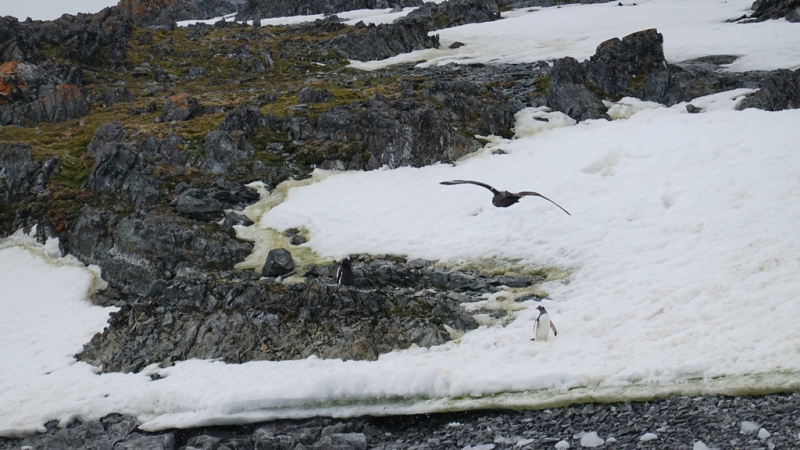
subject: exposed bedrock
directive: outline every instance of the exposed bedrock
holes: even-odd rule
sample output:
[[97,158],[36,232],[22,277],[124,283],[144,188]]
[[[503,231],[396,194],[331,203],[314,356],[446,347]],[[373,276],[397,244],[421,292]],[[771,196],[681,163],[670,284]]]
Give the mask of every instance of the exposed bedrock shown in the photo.
[[59,173],[60,167],[60,159],[57,155],[42,161],[33,161],[30,147],[22,143],[10,144],[0,144],[0,203],[9,204],[19,202],[32,195],[40,195],[44,193],[46,187],[45,182]]
[[23,125],[27,122],[37,123],[42,122],[57,123],[85,116],[89,112],[90,106],[88,96],[80,87],[82,76],[80,70],[71,66],[66,67],[48,62],[42,66],[23,62],[8,61],[0,65],[0,126],[12,124]]
[[346,11],[361,9],[399,8],[423,5],[422,0],[309,0],[305,1],[287,0],[266,1],[262,0],[244,0],[244,7],[239,10],[236,20],[254,20],[266,18],[299,15],[326,14],[333,14]]
[[[356,281],[353,287],[335,286],[336,265],[316,266],[295,274],[295,284],[281,284],[271,277],[261,278],[252,270],[213,267],[212,261],[198,262],[199,258],[213,260],[224,267],[225,252],[211,250],[214,246],[227,244],[218,241],[198,247],[174,242],[178,231],[162,216],[132,216],[121,221],[114,231],[107,230],[112,219],[88,210],[81,219],[73,245],[78,247],[80,258],[99,263],[104,270],[126,271],[108,276],[112,288],[97,294],[94,299],[95,303],[117,305],[123,309],[113,314],[106,330],[92,339],[77,357],[109,371],[138,371],[152,363],[164,365],[191,358],[217,358],[234,363],[256,360],[301,359],[313,355],[323,358],[374,360],[381,354],[415,345],[428,347],[451,340],[451,331],[464,332],[478,327],[476,320],[462,308],[461,303],[480,300],[483,294],[500,290],[504,286],[522,288],[544,281],[544,277],[532,275],[503,276],[435,267],[431,262],[387,257],[377,258],[363,257],[353,265]],[[479,311],[497,319],[507,315],[506,309]],[[134,230],[145,241],[139,245],[127,230]],[[118,265],[123,261],[139,267],[124,269]],[[531,294],[517,300],[539,300]],[[151,232],[166,235],[158,239],[151,238]],[[131,286],[126,295],[119,286]],[[171,252],[179,256],[169,261]]]

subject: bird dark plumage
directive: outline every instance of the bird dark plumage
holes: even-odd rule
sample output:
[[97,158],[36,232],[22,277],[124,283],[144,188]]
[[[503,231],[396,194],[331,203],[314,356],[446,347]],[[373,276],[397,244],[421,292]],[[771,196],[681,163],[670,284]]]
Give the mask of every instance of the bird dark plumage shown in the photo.
[[352,286],[354,283],[354,276],[353,271],[351,267],[351,258],[348,257],[342,260],[340,266],[337,271],[336,277],[338,286]]
[[442,185],[471,184],[480,186],[490,190],[494,195],[492,199],[493,205],[497,207],[508,207],[516,203],[524,196],[535,196],[540,197],[552,203],[570,216],[572,215],[562,207],[548,198],[538,193],[530,191],[525,191],[517,193],[513,193],[506,191],[500,191],[487,184],[480,182],[468,180],[453,180],[441,182]]

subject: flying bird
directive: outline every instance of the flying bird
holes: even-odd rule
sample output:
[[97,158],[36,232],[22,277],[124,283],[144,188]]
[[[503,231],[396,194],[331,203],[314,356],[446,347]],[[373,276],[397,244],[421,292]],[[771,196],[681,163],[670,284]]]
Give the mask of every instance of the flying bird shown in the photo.
[[453,180],[441,182],[440,184],[445,185],[470,184],[478,185],[490,190],[494,195],[492,199],[493,205],[497,207],[508,207],[516,203],[524,196],[538,196],[550,202],[559,208],[567,214],[571,216],[571,214],[562,207],[546,197],[538,193],[530,191],[525,191],[517,193],[513,193],[506,191],[500,191],[489,185],[481,182],[466,180]]

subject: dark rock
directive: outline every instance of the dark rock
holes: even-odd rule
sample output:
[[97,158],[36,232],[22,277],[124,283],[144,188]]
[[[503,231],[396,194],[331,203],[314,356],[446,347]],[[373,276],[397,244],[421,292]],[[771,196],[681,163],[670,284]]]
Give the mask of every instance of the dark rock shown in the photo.
[[340,12],[361,9],[371,9],[405,7],[422,5],[422,0],[329,0],[325,1],[313,0],[309,1],[279,0],[267,2],[263,2],[256,0],[247,0],[243,8],[239,9],[237,20],[257,20],[265,18],[300,15],[324,14],[329,15]]
[[800,3],[796,0],[756,0],[751,7],[754,11],[749,17],[758,22],[767,20],[784,18],[790,22],[800,22]]
[[166,213],[141,211],[123,218],[111,213],[86,209],[77,220],[69,237],[71,253],[87,264],[97,264],[102,268],[105,280],[114,288],[145,295],[149,293],[152,285],[159,279],[168,278],[189,261],[196,267],[204,269],[220,269],[229,268],[246,257],[252,248],[251,244],[238,241],[219,229],[205,229],[197,226],[191,221]]
[[87,145],[87,150],[99,163],[99,153],[105,144],[114,143],[121,143],[125,141],[127,133],[123,125],[119,122],[110,122],[100,125],[96,130],[91,142]]
[[202,167],[204,172],[218,174],[225,173],[231,169],[234,165],[245,161],[255,154],[255,149],[246,138],[245,133],[237,131],[231,132],[226,132],[215,130],[208,133],[205,137],[205,143],[203,150],[206,160]]
[[694,114],[696,113],[700,113],[702,110],[699,108],[691,104],[687,104],[686,107],[687,112]]
[[800,69],[792,71],[781,69],[766,76],[759,84],[760,90],[748,97],[739,105],[739,109],[753,108],[757,108],[769,111],[778,111],[788,109],[795,109],[800,107]]
[[555,61],[550,76],[550,85],[546,95],[548,105],[553,109],[564,113],[578,121],[590,119],[610,119],[606,113],[607,109],[599,98],[585,86],[580,64],[573,58],[567,57]]
[[185,0],[162,1],[152,0],[122,0],[116,5],[117,9],[133,17],[138,25],[147,26],[174,26],[174,22],[179,21],[197,19],[210,19],[230,14],[238,11],[245,4],[244,0],[205,0],[201,1]]
[[189,120],[194,115],[198,108],[198,103],[193,97],[185,93],[181,93],[169,97],[165,103],[162,113],[161,120],[168,122]]
[[290,252],[282,248],[278,248],[269,251],[266,261],[261,272],[264,277],[275,277],[284,275],[294,270],[295,265]]
[[585,80],[606,94],[612,96],[618,96],[636,91],[640,92],[637,97],[641,98],[646,75],[656,71],[662,71],[666,69],[667,65],[663,52],[663,36],[654,29],[650,29],[631,34],[621,39],[616,38],[605,41],[598,46],[595,54],[585,64]]
[[162,138],[147,135],[144,140],[137,143],[138,147],[146,157],[156,162],[160,162],[172,166],[184,166],[187,161],[187,155],[183,150],[186,144],[185,140],[180,136],[174,133],[170,133]]
[[238,106],[226,115],[222,122],[218,125],[217,130],[226,132],[239,131],[243,132],[246,138],[252,138],[257,128],[266,126],[265,120],[256,108],[247,108],[239,104]]
[[299,101],[302,103],[324,103],[329,101],[334,98],[333,94],[325,89],[303,88],[299,93]]
[[224,210],[223,205],[219,200],[210,197],[196,198],[187,194],[178,197],[171,205],[175,208],[177,213],[182,216],[194,219],[207,221],[210,220],[218,220],[224,217]]
[[496,0],[451,0],[439,3],[429,2],[413,11],[407,16],[398,22],[422,22],[429,31],[448,28],[471,23],[481,23],[500,19],[500,9]]
[[97,162],[95,168],[89,176],[83,187],[98,192],[112,191],[120,188],[123,184],[128,174],[134,167],[137,162],[137,155],[135,147],[129,144],[114,142],[109,142],[101,146],[96,156]]
[[13,144],[0,144],[0,202],[11,203],[19,201],[30,195],[38,195],[44,193],[46,181],[59,173],[60,169],[60,157],[55,156],[48,160],[37,162],[33,162],[30,148],[26,145],[21,143]]
[[381,60],[403,53],[429,48],[439,48],[439,35],[428,36],[429,28],[421,21],[401,21],[390,24],[371,25],[361,29],[357,29],[352,33],[341,34],[323,43],[324,48],[329,48],[344,58],[364,61]]
[[23,125],[28,120],[34,123],[45,122],[56,123],[81,117],[89,113],[90,106],[88,97],[79,86],[64,84],[63,80],[39,66],[27,63],[21,63],[10,61],[0,65],[0,119],[0,125],[16,124]]
[[99,94],[98,100],[102,102],[104,106],[113,106],[119,103],[129,103],[135,101],[136,99],[128,88],[121,87],[119,88],[115,88],[107,89]]
[[253,222],[243,214],[239,214],[235,212],[229,212],[225,217],[223,224],[224,227],[230,229],[235,225],[242,226],[249,226],[253,225]]

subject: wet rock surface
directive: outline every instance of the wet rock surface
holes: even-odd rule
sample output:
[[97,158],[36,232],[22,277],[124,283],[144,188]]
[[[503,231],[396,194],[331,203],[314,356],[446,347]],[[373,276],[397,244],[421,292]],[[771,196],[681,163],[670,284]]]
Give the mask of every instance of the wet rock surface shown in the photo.
[[563,441],[562,448],[585,448],[591,441],[585,436],[596,433],[604,449],[671,449],[726,448],[748,450],[771,448],[796,448],[800,443],[800,424],[795,413],[800,407],[800,395],[795,393],[748,397],[690,397],[680,396],[643,402],[580,405],[536,411],[473,411],[454,413],[346,419],[317,418],[304,420],[285,420],[235,427],[209,427],[153,433],[144,433],[136,429],[137,422],[128,416],[110,415],[96,422],[73,421],[63,429],[49,423],[45,433],[18,440],[0,438],[0,449],[17,449],[27,445],[33,448],[150,448],[183,450],[198,449],[235,450],[276,449],[399,450],[422,449],[548,449]]
[[[148,225],[165,221],[164,217],[135,216],[116,226],[113,237],[102,236],[109,220],[88,211],[79,222],[79,234],[73,240],[77,256],[116,271],[109,279],[110,289],[99,293],[92,299],[95,303],[122,307],[112,317],[106,330],[92,339],[77,357],[107,371],[136,372],[153,363],[164,365],[191,358],[215,358],[234,363],[261,360],[301,359],[313,355],[323,358],[374,360],[381,354],[415,345],[426,347],[441,344],[453,338],[453,333],[462,333],[478,327],[474,313],[501,319],[511,312],[498,307],[488,310],[478,307],[467,311],[463,305],[486,299],[484,295],[507,289],[533,287],[546,279],[543,275],[492,275],[482,272],[437,267],[430,261],[362,255],[353,266],[355,286],[341,287],[335,284],[336,265],[313,266],[297,271],[289,253],[282,249],[272,251],[261,274],[207,263],[205,267],[190,267],[191,254],[176,264],[166,258],[169,253],[187,254],[191,251],[205,259],[217,257],[218,265],[231,250],[217,249],[210,243],[199,249],[185,244],[180,248],[170,238],[150,239],[150,233],[166,234],[163,226]],[[133,243],[124,230],[137,227],[146,231],[137,233],[151,243]],[[147,265],[140,263],[138,269],[119,267],[118,261],[135,261],[152,261]],[[297,276],[295,283],[281,284],[281,277]],[[519,300],[542,300],[533,293]]]

